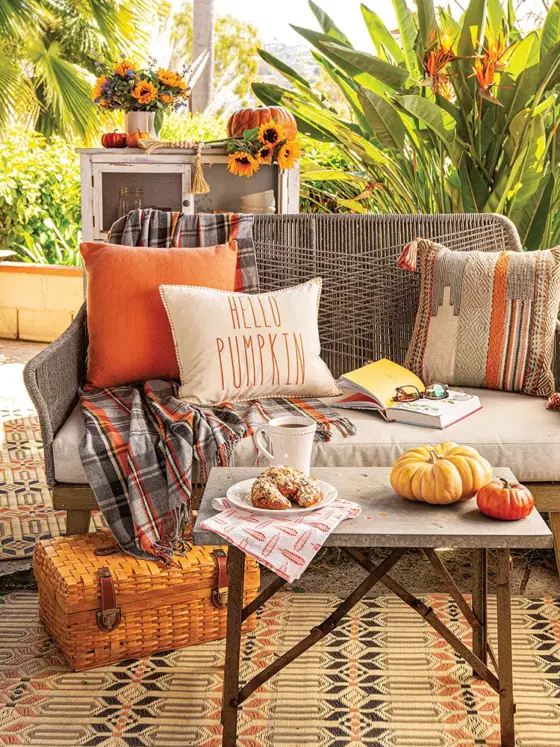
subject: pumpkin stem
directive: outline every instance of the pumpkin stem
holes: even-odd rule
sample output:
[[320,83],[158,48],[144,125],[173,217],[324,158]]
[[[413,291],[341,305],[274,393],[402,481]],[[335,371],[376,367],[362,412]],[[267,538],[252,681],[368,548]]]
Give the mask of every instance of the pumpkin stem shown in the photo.
[[432,449],[430,452],[430,459],[432,464],[435,464],[440,458],[436,451]]
[[507,479],[500,477],[500,481],[503,483],[502,488],[503,489],[511,489],[512,487],[510,483]]

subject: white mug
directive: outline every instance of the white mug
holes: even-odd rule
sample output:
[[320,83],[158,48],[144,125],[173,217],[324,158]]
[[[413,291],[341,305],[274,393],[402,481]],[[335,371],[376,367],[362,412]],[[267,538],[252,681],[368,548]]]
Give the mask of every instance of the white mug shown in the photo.
[[[316,422],[306,417],[288,415],[272,419],[266,424],[258,428],[255,433],[255,441],[258,451],[263,453],[272,464],[294,467],[309,475],[314,437],[316,430]],[[273,453],[268,450],[262,438],[266,434]]]

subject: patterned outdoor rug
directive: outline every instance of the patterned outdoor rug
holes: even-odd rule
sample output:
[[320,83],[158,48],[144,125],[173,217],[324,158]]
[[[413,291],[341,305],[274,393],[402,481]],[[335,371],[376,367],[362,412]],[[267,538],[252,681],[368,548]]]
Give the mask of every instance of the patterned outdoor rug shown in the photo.
[[[498,745],[497,698],[488,686],[471,677],[469,668],[415,613],[394,597],[385,596],[360,602],[337,630],[257,691],[244,706],[240,723],[239,747],[337,747],[350,744],[377,747],[481,747]],[[71,673],[38,622],[35,592],[14,592],[0,599],[0,692],[5,705],[0,714],[0,745],[43,747],[220,747],[219,719],[224,642],[215,642],[83,673]],[[556,747],[560,745],[560,600],[514,598],[513,611],[518,743],[519,747]],[[333,596],[285,593],[275,596],[260,613],[258,629],[243,640],[241,677],[247,679],[307,633],[338,602]],[[468,631],[455,604],[441,595],[433,595],[427,600],[453,629],[467,640]],[[494,604],[489,614],[493,626]]]
[[[66,512],[53,510],[50,492],[46,485],[42,459],[41,438],[39,423],[22,384],[15,389],[12,384],[13,377],[5,387],[0,376],[0,419],[1,423],[0,438],[0,560],[10,560],[32,556],[35,543],[38,539],[48,538],[64,534]],[[101,516],[94,518],[96,526],[101,525]]]

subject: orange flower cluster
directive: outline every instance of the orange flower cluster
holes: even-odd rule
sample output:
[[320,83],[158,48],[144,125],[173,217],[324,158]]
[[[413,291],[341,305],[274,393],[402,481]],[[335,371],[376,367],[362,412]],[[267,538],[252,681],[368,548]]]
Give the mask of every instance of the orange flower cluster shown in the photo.
[[228,170],[234,175],[250,177],[263,165],[269,165],[276,162],[281,169],[292,169],[301,154],[301,146],[296,140],[288,140],[281,125],[273,120],[262,124],[256,129],[256,134],[243,142],[238,149],[233,150],[230,154],[228,162]]
[[474,64],[474,71],[479,87],[479,96],[499,106],[503,106],[499,100],[493,95],[492,90],[496,83],[496,73],[504,69],[505,67],[504,57],[507,51],[505,40],[499,36],[491,41],[487,48],[484,49],[484,54],[476,58]]
[[431,48],[426,54],[423,61],[423,65],[425,78],[421,81],[422,85],[428,86],[436,93],[449,100],[453,95],[453,89],[450,77],[447,71],[447,65],[454,60],[457,59],[453,51],[453,40],[447,36],[443,36],[440,42]]

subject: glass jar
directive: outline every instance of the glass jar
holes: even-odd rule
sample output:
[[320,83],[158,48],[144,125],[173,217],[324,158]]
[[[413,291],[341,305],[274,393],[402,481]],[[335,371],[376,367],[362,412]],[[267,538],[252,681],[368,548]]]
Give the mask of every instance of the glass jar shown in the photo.
[[144,205],[144,192],[143,188],[135,187],[128,187],[124,186],[119,188],[118,216],[121,217],[134,210],[141,209]]

